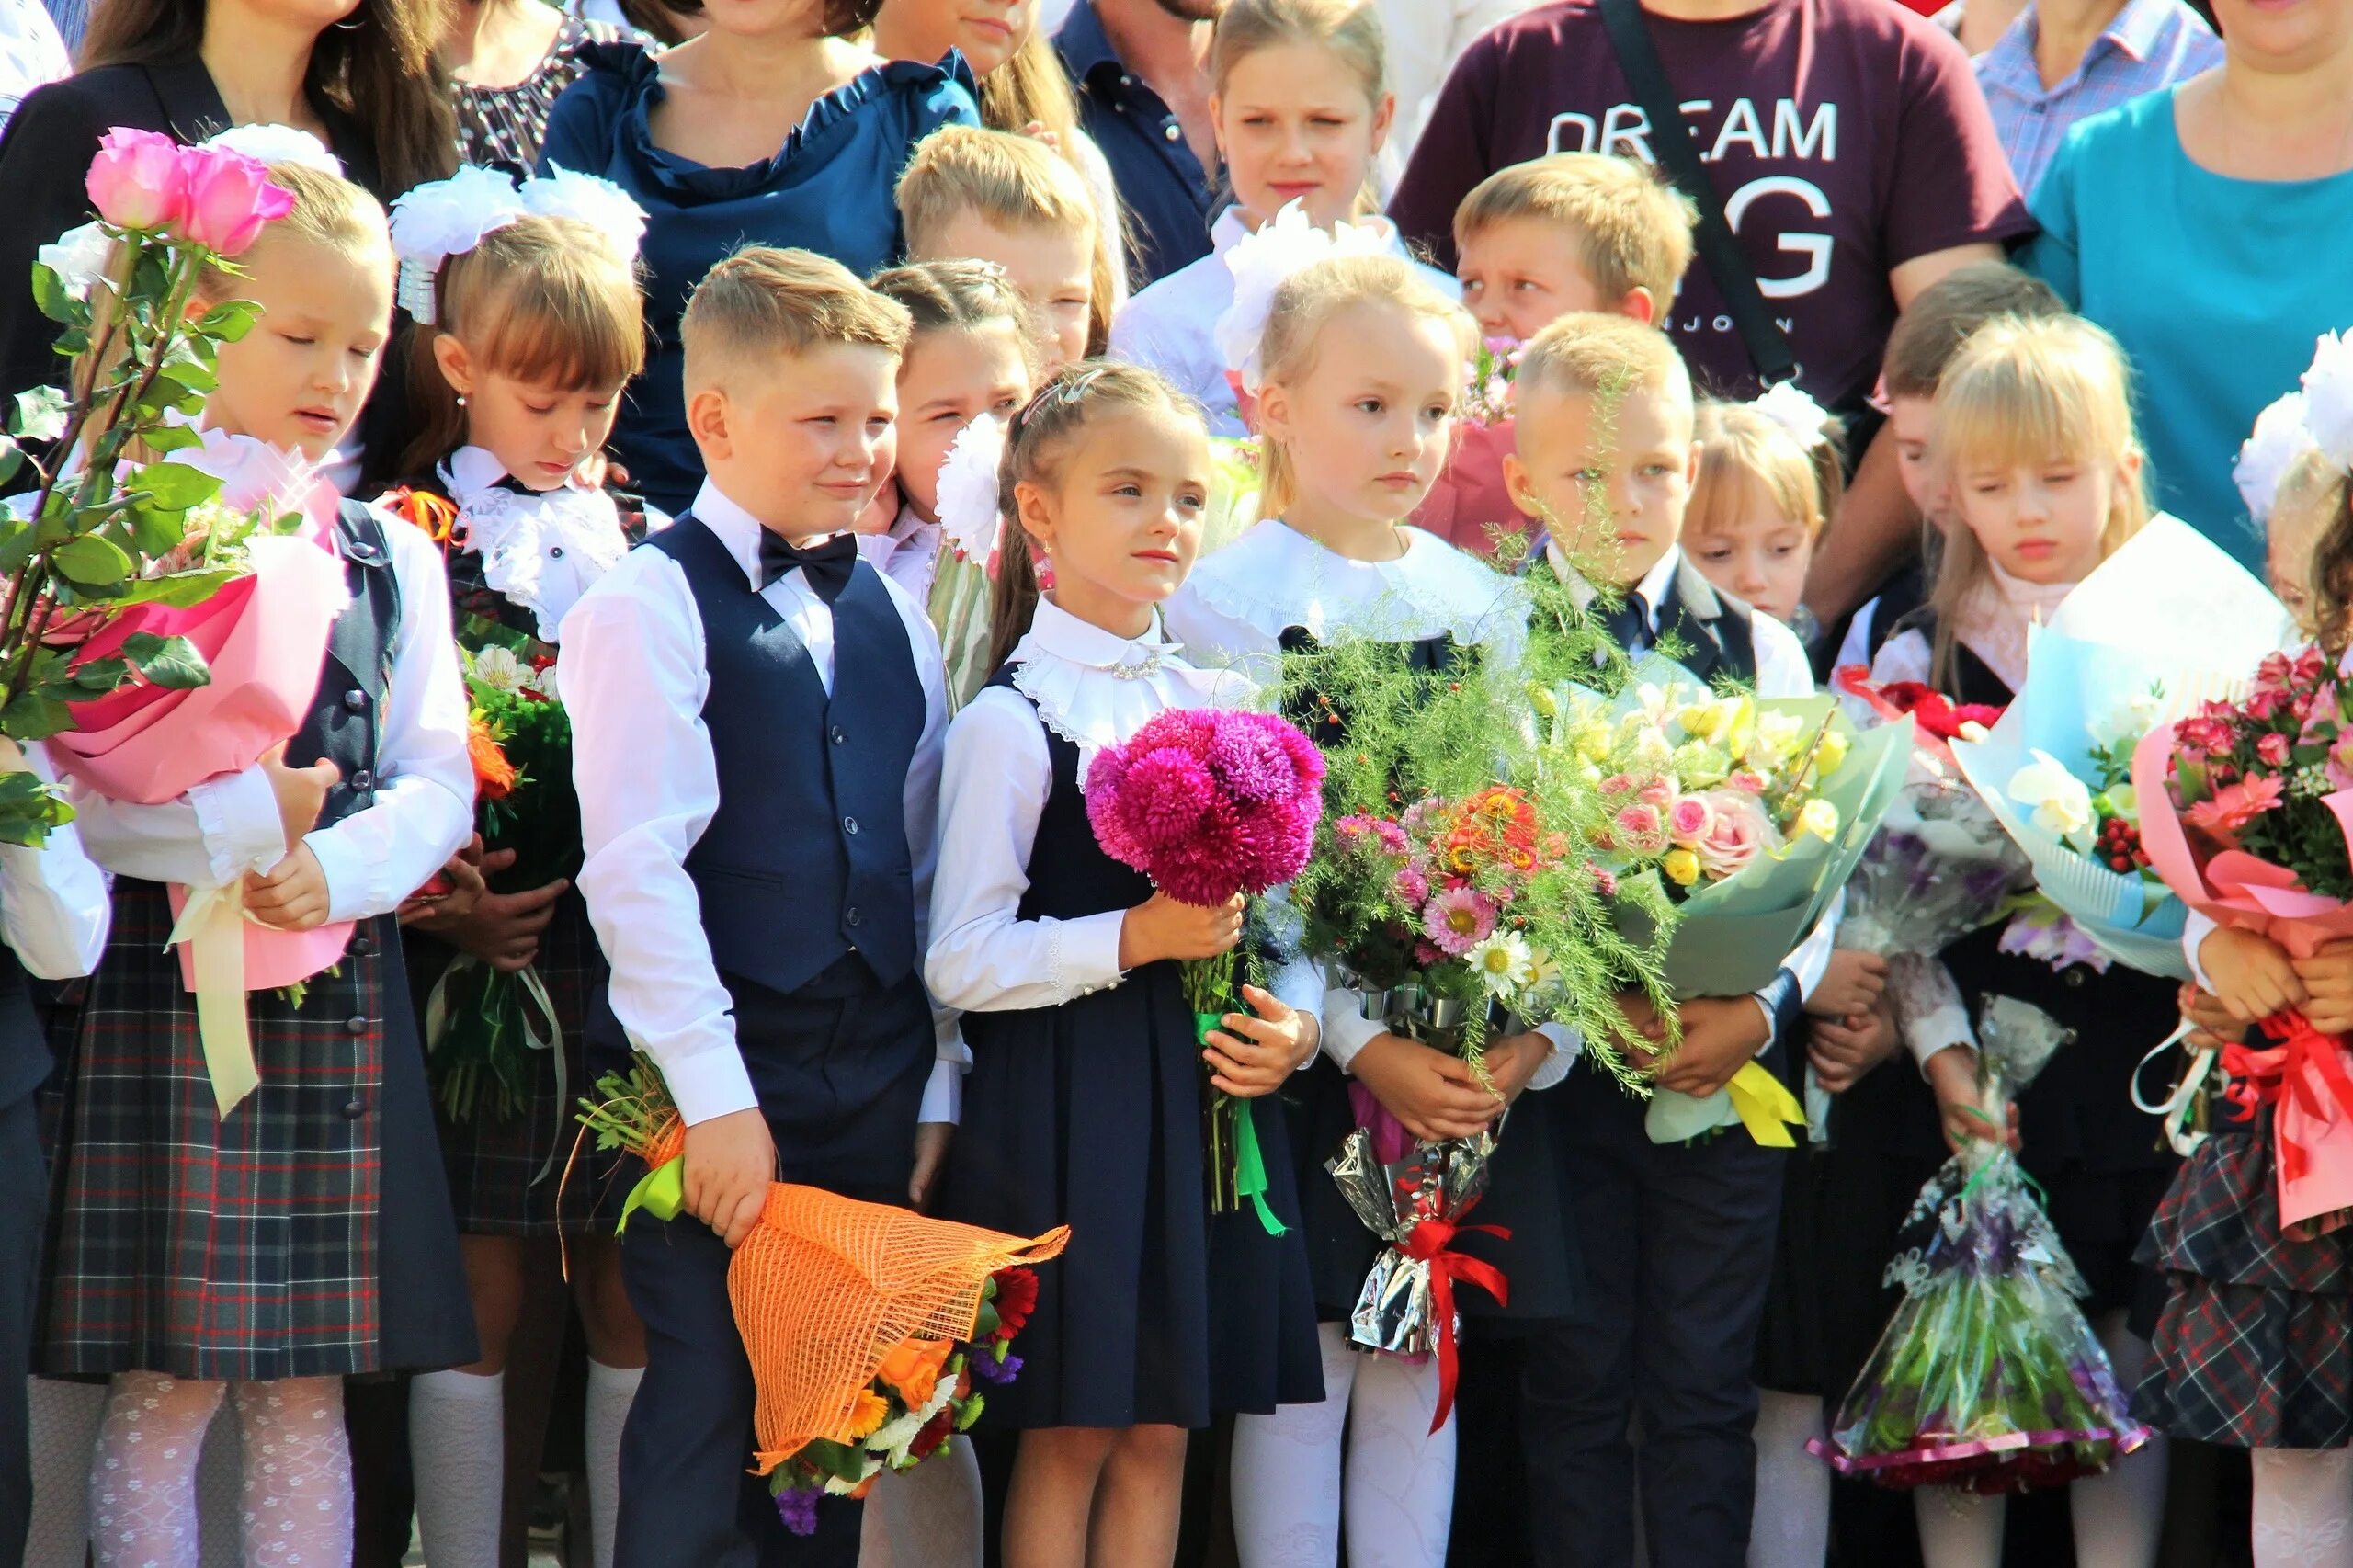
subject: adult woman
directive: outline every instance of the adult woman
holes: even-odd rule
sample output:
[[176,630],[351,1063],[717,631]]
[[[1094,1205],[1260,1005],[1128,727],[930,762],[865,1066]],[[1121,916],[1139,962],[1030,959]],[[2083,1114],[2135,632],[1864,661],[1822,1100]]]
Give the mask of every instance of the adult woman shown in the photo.
[[2110,331],[2132,360],[2157,505],[2190,522],[2259,572],[2264,540],[2232,485],[2233,457],[2261,407],[2296,384],[2318,335],[2353,324],[2353,304],[2331,259],[2353,249],[2353,0],[2216,0],[2226,55],[2222,66],[2082,122],[2070,132],[2031,202],[2043,231],[2026,258],[2071,305]]
[[[439,11],[436,0],[109,0],[97,9],[83,47],[81,73],[28,95],[0,142],[0,267],[8,290],[22,290],[38,248],[92,216],[84,178],[101,135],[113,126],[151,130],[190,142],[235,125],[280,123],[309,131],[328,142],[355,181],[386,200],[421,181],[447,176],[456,160],[451,112],[432,60]],[[11,395],[52,379],[55,325],[28,308],[0,310],[0,395]]]
[[686,425],[677,324],[688,294],[715,262],[748,243],[808,247],[864,275],[896,258],[902,244],[892,187],[913,143],[943,123],[979,123],[972,76],[958,58],[934,65],[887,62],[848,37],[872,21],[873,0],[737,0],[711,10],[707,32],[656,57],[632,45],[592,46],[584,52],[590,69],[557,103],[542,150],[542,163],[603,176],[621,186],[649,215],[642,252],[654,345],[614,434],[614,448],[650,502],[669,513],[685,509],[700,481],[700,463]]
[[1103,296],[1114,311],[1127,295],[1122,210],[1108,164],[1095,142],[1079,127],[1076,99],[1040,20],[1040,0],[882,0],[875,17],[871,38],[877,52],[892,59],[933,61],[953,49],[961,52],[980,84],[978,97],[983,122],[993,130],[1042,134],[1085,178],[1096,208],[1109,290]]
[[558,9],[539,0],[454,0],[448,10],[439,55],[453,79],[461,159],[467,164],[509,163],[529,167],[537,164],[550,113],[558,97],[586,69],[580,53],[585,44],[619,42],[628,36],[626,28]]

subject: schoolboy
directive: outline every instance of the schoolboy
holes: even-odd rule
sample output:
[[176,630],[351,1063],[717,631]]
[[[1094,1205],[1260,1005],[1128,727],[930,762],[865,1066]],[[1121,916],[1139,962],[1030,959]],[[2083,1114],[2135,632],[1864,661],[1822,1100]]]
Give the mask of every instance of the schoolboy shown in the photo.
[[896,370],[911,329],[907,314],[832,260],[758,246],[720,262],[695,290],[682,319],[688,421],[709,475],[690,509],[605,576],[566,618],[563,636],[586,858],[578,881],[612,971],[610,1009],[628,1039],[658,1064],[685,1122],[685,1212],[666,1225],[639,1215],[624,1240],[624,1279],[647,1334],[649,1363],[622,1438],[617,1560],[638,1568],[855,1563],[859,1508],[835,1500],[811,1538],[786,1536],[761,1483],[747,1478],[756,1392],[726,1292],[726,1267],[777,1176],[885,1203],[919,1199],[945,1149],[962,1050],[951,1019],[936,1019],[920,981],[947,707],[938,642],[919,606],[857,557],[849,529],[892,468]]
[[1453,232],[1464,305],[1477,316],[1483,335],[1526,342],[1563,313],[1590,312],[1617,313],[1651,325],[1663,322],[1693,256],[1696,213],[1690,199],[1641,163],[1611,155],[1581,153],[1548,155],[1508,166],[1485,178],[1464,198],[1453,219]]

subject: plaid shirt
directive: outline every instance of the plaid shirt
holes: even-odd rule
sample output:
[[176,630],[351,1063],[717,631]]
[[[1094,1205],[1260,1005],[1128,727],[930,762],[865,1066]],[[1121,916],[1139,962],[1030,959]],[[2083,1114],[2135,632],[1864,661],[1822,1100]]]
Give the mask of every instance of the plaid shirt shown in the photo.
[[2053,86],[2044,87],[2037,62],[2038,14],[2031,4],[1973,64],[2020,189],[2030,198],[2068,129],[2077,121],[2221,64],[2224,47],[2208,25],[2182,0],[2129,0],[2111,23],[2091,44],[2074,71]]

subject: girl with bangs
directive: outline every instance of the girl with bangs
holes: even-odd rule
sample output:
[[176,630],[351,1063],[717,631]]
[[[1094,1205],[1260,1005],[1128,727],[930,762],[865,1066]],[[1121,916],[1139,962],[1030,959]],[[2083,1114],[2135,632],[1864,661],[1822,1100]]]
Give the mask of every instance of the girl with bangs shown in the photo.
[[[579,175],[514,184],[486,170],[469,169],[453,180],[420,188],[395,207],[392,235],[402,258],[402,299],[418,323],[407,342],[412,395],[424,426],[403,452],[401,471],[415,478],[385,503],[441,546],[460,644],[476,651],[477,669],[511,669],[549,691],[561,620],[572,605],[643,532],[603,486],[604,455],[624,386],[643,368],[645,328],[634,267],[642,215],[611,186]],[[620,1195],[592,1161],[565,1172],[573,1140],[572,1100],[591,1085],[583,1036],[600,962],[584,903],[568,878],[518,887],[507,874],[515,850],[480,856],[488,890],[463,914],[410,910],[403,942],[418,998],[468,969],[538,975],[558,1027],[553,1051],[531,1053],[522,1105],[502,1108],[485,1093],[461,1116],[437,1095],[441,1147],[483,1356],[471,1366],[419,1375],[410,1387],[410,1423],[419,1525],[435,1561],[495,1562],[502,1537],[506,1365],[526,1334],[561,1330],[525,1326],[526,1279],[563,1250],[590,1352],[585,1434],[596,1564],[611,1563],[620,1435],[644,1359],[642,1334],[621,1286],[614,1229]]]
[[[2006,706],[2026,676],[2029,631],[2151,517],[2125,364],[2112,338],[2079,317],[2000,318],[1977,331],[1947,371],[1937,394],[1932,448],[1958,512],[1927,605],[1902,621],[1871,666],[1875,681],[1926,681],[1959,702]],[[2134,1108],[2130,1080],[2147,1044],[2171,1035],[2180,1018],[2174,983],[2109,964],[2064,926],[2035,928],[1998,921],[1931,954],[1898,955],[1889,976],[1900,1035],[1931,1088],[1945,1145],[2001,1134],[1977,1112],[1975,1016],[1995,995],[2040,1007],[2068,1038],[2016,1100],[2015,1139],[2023,1166],[2048,1189],[2048,1213],[2091,1291],[2082,1304],[2127,1389],[2140,1380],[2165,1294],[2162,1278],[2134,1256],[2177,1163]],[[2135,1568],[2155,1562],[2168,1459],[2159,1437],[2069,1490],[2077,1562]],[[1930,1568],[1990,1567],[2002,1560],[2004,1502],[1943,1488],[1915,1494],[1923,1552]],[[1836,1230],[1890,1256],[1913,1191],[1889,1189]],[[1874,1335],[1888,1314],[1858,1302],[1854,1332]],[[1924,1180],[1939,1156],[1924,1125]],[[1869,1356],[1869,1342],[1847,1348],[1855,1366]]]

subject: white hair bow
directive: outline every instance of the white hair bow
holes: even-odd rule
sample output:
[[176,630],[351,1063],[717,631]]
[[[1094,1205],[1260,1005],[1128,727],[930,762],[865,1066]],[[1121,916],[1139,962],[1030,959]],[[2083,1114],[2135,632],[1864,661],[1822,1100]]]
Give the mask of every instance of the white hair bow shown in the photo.
[[1226,368],[1240,377],[1245,390],[1255,393],[1261,380],[1260,349],[1276,293],[1283,282],[1313,263],[1334,256],[1389,254],[1390,243],[1381,228],[1342,222],[1326,231],[1313,224],[1302,201],[1293,200],[1256,231],[1236,241],[1224,254],[1223,260],[1234,281],[1233,301],[1216,321],[1213,336]]

